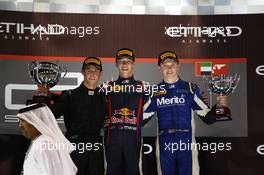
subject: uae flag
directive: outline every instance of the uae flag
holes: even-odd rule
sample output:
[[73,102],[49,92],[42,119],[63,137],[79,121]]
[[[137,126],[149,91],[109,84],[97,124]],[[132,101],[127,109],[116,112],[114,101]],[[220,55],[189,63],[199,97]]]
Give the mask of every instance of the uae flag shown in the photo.
[[211,75],[212,69],[212,62],[196,62],[195,65],[195,76],[207,75]]

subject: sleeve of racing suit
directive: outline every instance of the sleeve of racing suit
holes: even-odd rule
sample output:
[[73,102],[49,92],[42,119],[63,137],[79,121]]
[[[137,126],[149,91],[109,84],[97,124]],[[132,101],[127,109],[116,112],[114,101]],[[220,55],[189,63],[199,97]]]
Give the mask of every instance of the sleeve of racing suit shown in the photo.
[[151,95],[152,91],[151,87],[149,82],[143,81],[141,81],[142,90],[143,90],[142,94],[143,100],[143,104],[145,104],[148,100]]
[[[192,105],[192,109],[195,110],[198,115],[201,119],[201,120],[207,124],[212,124],[216,122],[216,119],[213,110],[210,109],[207,104],[204,100],[202,96],[201,95],[199,87],[196,84],[190,83],[189,82],[190,90],[193,94],[194,97]],[[215,108],[214,106],[212,109]]]
[[49,106],[55,117],[55,118],[59,118],[66,113],[67,109],[68,108],[70,91],[62,91],[62,94],[58,96],[57,95],[55,99],[53,96],[54,103],[51,105],[49,105]]
[[155,96],[153,95],[151,96],[150,96],[146,102],[143,107],[143,126],[151,120],[154,115],[156,111],[156,109]]
[[107,82],[102,82],[104,83],[99,86],[100,88],[99,92],[103,94],[105,99],[105,116],[103,128],[105,128],[109,126],[110,124],[109,111],[110,113],[109,109],[109,105],[111,105],[111,103],[110,98],[108,93],[112,92],[111,91],[111,86],[112,82],[110,81],[105,81]]

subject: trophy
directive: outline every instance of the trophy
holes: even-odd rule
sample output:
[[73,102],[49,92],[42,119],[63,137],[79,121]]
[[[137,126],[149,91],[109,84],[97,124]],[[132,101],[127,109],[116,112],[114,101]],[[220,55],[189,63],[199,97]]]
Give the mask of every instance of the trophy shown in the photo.
[[[209,76],[204,76],[203,78],[205,81],[209,91],[210,97],[210,105],[212,104],[212,100],[211,95],[213,93],[219,95],[227,95],[234,92],[234,91],[238,85],[240,79],[240,75],[236,73],[237,74],[231,75],[219,75],[213,76],[207,77]],[[211,110],[215,110],[216,117],[216,121],[227,121],[232,120],[231,115],[231,110],[227,107],[219,104],[215,104],[217,105]]]
[[[38,84],[42,85],[46,88],[48,89],[56,85],[60,79],[61,78],[65,77],[65,76],[67,72],[66,67],[64,70],[59,66],[56,64],[49,62],[43,62],[33,61],[29,64],[28,65],[28,72],[30,76],[30,78]],[[48,104],[50,101],[50,99],[46,93],[39,93],[36,95],[34,95],[32,100],[27,100],[27,106],[28,104],[37,103],[44,103]],[[62,77],[62,73],[64,72],[64,74]]]

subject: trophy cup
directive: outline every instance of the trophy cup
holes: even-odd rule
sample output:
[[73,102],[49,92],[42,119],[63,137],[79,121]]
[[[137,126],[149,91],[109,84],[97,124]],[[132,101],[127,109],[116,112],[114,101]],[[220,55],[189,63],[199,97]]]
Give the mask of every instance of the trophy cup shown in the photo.
[[[219,95],[227,95],[234,92],[234,91],[238,85],[240,79],[240,75],[238,75],[237,73],[233,75],[224,75],[208,76],[204,76],[203,78],[205,81],[209,91],[210,97],[210,107],[212,103],[211,93],[212,94],[213,93]],[[232,120],[231,115],[231,111],[228,107],[218,104],[216,104],[213,108],[212,110],[215,110],[216,117],[216,121],[227,121]]]
[[[56,64],[49,62],[43,62],[33,61],[29,64],[28,65],[28,72],[30,76],[30,78],[38,84],[42,85],[46,88],[48,89],[56,85],[60,79],[61,78],[65,77],[65,76],[67,72],[66,67],[64,70],[59,66]],[[49,104],[50,100],[50,99],[46,93],[39,93],[36,95],[34,95],[32,100],[27,100],[27,106],[28,104],[37,103],[44,103]],[[62,77],[62,73],[64,72],[64,74]]]

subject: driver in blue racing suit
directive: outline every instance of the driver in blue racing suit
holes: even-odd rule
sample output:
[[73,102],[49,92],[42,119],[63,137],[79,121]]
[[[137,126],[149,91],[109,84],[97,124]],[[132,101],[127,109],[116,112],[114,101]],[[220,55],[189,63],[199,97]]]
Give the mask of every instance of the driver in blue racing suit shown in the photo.
[[[205,123],[210,124],[215,123],[215,105],[211,110],[207,105],[200,93],[198,86],[192,83],[184,81],[179,78],[179,61],[177,55],[173,52],[167,51],[160,54],[158,62],[159,68],[163,78],[163,81],[158,85],[159,89],[147,102],[144,106],[144,120],[149,119],[156,111],[158,122],[157,153],[158,174],[167,175],[199,175],[198,153],[194,146],[195,146],[195,125],[193,115],[195,110],[198,115]],[[217,100],[219,104],[226,105],[226,96],[219,96]]]

